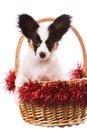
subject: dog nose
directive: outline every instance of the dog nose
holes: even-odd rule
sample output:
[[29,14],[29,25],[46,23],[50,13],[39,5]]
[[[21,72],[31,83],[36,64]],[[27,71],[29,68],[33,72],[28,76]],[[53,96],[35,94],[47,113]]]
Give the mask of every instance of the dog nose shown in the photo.
[[41,58],[45,58],[46,54],[47,53],[41,52],[39,54]]

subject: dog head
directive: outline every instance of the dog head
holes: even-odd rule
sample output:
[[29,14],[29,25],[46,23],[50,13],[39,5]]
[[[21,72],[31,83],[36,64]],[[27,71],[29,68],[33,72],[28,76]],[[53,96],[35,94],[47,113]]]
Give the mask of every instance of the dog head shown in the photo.
[[55,19],[53,23],[51,23],[48,27],[44,26],[40,26],[32,17],[26,14],[21,14],[23,15],[19,15],[19,18],[18,25],[20,28],[22,32],[25,36],[26,37],[27,37],[30,47],[34,50],[35,54],[40,60],[44,60],[48,59],[51,55],[51,54],[58,46],[58,41],[60,41],[62,37],[68,30],[70,26],[71,21],[71,17],[68,15],[64,14]]

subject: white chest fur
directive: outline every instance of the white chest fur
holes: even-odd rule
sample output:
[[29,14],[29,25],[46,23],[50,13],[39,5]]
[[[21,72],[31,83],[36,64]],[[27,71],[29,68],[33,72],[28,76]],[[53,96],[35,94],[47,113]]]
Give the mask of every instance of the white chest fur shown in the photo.
[[57,61],[59,59],[54,56],[50,56],[52,57],[50,58],[45,61],[41,60],[42,61],[38,61],[34,55],[29,55],[32,53],[28,54],[26,55],[28,56],[26,56],[22,65],[20,69],[20,73],[21,71],[23,75],[24,74],[27,78],[27,79],[34,80],[42,81],[43,80],[56,80],[61,79],[61,71],[60,66]]

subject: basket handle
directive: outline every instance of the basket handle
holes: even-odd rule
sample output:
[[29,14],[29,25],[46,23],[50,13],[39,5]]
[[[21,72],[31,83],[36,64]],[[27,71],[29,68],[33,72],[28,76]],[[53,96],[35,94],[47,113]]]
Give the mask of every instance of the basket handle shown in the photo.
[[[71,28],[71,29],[74,33],[78,39],[82,50],[83,58],[83,68],[84,76],[87,76],[87,58],[86,49],[83,41],[80,34],[79,33],[74,26],[69,27]],[[22,34],[19,39],[16,50],[15,61],[15,71],[17,74],[18,70],[20,61],[20,52],[23,41],[25,36]],[[53,21],[56,19],[54,18],[43,18],[36,21],[39,23]]]

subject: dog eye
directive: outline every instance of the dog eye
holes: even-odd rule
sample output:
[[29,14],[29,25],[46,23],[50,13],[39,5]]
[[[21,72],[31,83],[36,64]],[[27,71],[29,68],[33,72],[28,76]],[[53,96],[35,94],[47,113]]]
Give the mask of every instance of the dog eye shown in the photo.
[[58,41],[57,41],[55,43],[58,47]]
[[46,44],[48,48],[52,47],[52,42],[48,41],[46,41]]
[[39,47],[40,46],[40,42],[36,41],[34,42],[35,46]]

